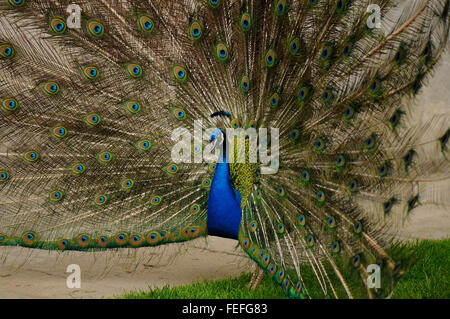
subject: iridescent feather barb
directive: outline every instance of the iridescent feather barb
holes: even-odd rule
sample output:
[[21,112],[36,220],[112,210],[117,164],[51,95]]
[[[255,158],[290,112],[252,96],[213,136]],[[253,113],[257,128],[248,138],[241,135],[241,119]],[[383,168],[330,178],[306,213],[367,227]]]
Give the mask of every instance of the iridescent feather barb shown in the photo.
[[[249,256],[293,298],[310,297],[308,287],[318,286],[326,297],[387,297],[407,264],[390,256],[385,249],[414,207],[425,204],[450,205],[444,193],[432,187],[435,182],[449,179],[448,143],[449,137],[449,114],[420,125],[411,124],[408,97],[414,97],[444,51],[449,32],[449,0],[392,1],[320,0],[288,1],[187,0],[179,1],[43,1],[5,0],[0,2],[0,107],[0,244],[49,249],[90,251],[110,248],[151,246],[194,239],[208,234],[207,225],[214,217],[213,211],[226,200],[209,201],[210,186],[220,181],[216,163],[177,163],[171,159],[173,128],[184,128],[193,133],[195,120],[202,120],[204,130],[220,123],[221,128],[280,128],[279,173],[260,176],[259,164],[243,163],[223,166],[231,197],[240,202],[238,240]],[[383,280],[381,289],[366,288],[366,265],[379,263]],[[379,6],[382,19],[382,29],[367,27],[369,3]],[[75,3],[81,7],[80,28],[73,28],[67,18],[67,5]],[[196,143],[191,147],[193,156],[203,149]]]

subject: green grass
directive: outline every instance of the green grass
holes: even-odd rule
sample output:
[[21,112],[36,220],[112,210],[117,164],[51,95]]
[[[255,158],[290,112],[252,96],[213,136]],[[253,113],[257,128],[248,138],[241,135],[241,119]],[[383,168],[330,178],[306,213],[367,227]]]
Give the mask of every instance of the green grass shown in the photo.
[[[450,298],[450,239],[439,241],[424,241],[414,244],[416,261],[407,274],[400,279],[395,288],[392,298],[412,298],[416,299],[431,298]],[[134,292],[118,297],[120,298],[131,299],[137,298],[142,299],[165,299],[169,298],[190,299],[203,299],[207,298],[218,299],[231,299],[235,298],[240,299],[259,299],[268,298],[273,299],[286,298],[281,288],[273,283],[272,279],[265,275],[257,290],[252,291],[246,287],[251,277],[251,274],[244,274],[237,278],[212,281],[205,281],[183,286],[173,287],[153,288],[148,291]],[[310,291],[312,297],[320,292]]]
[[392,298],[404,299],[408,298],[419,299],[450,299],[450,239],[441,241],[424,241],[417,244],[417,254],[418,260],[405,276],[399,281],[395,288]]

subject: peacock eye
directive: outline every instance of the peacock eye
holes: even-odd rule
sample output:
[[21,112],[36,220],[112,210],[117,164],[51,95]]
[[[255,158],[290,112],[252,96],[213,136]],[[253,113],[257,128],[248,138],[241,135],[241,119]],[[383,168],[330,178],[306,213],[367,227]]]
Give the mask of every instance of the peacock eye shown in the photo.
[[299,218],[299,225],[301,226],[305,226],[306,222],[306,217],[305,219],[304,215],[300,215]]
[[225,62],[228,60],[229,56],[229,50],[226,44],[221,42],[217,43],[215,49],[216,56],[221,62]]
[[249,226],[249,230],[251,231],[255,231],[257,227],[258,223],[257,225],[257,222],[254,220],[250,222]]
[[139,15],[138,18],[138,28],[141,32],[145,34],[151,34],[154,28],[154,24],[153,20],[150,16],[146,15]]
[[58,139],[61,139],[67,135],[67,131],[65,127],[61,126],[55,126],[51,131],[52,135]]
[[371,88],[372,90],[376,90],[377,86],[377,82],[375,80],[373,83],[372,81]]
[[63,197],[63,193],[57,190],[50,192],[49,197],[50,201],[55,202],[61,201]]
[[241,29],[244,33],[245,32],[249,31],[252,22],[251,17],[248,13],[243,13],[241,17]]
[[321,153],[325,148],[325,143],[323,139],[322,138],[318,138],[314,143],[315,149],[317,153]]
[[292,56],[296,56],[299,55],[300,52],[301,42],[299,37],[294,37],[290,39],[288,43],[289,47],[289,51]]
[[50,31],[55,34],[63,34],[66,30],[66,25],[64,19],[60,17],[54,17],[50,22]]
[[93,19],[86,21],[86,28],[89,35],[94,38],[101,38],[104,34],[104,27],[102,23],[97,20]]
[[333,96],[332,89],[327,89],[323,92],[322,96],[322,99],[323,103],[327,105],[327,104],[331,103],[331,101]]
[[248,76],[244,75],[243,77],[242,75],[241,82],[241,91],[245,93],[249,91],[250,84],[250,80]]
[[373,134],[367,138],[365,142],[366,147],[369,151],[374,149],[376,145],[376,138],[374,134]]
[[332,229],[336,227],[336,221],[334,217],[329,217],[327,221],[328,226],[331,230]]
[[141,66],[135,63],[129,63],[125,65],[128,75],[132,78],[141,78],[143,75],[143,70]]
[[348,55],[350,49],[349,45],[346,45],[344,49],[344,54],[347,55]]
[[42,89],[46,94],[50,96],[54,96],[58,94],[60,90],[60,88],[59,84],[53,81],[50,81],[43,84],[42,85]]
[[104,151],[99,153],[97,159],[98,159],[100,163],[105,164],[109,163],[111,161],[113,157],[111,153],[107,151]]
[[309,95],[309,87],[308,87],[304,85],[299,88],[297,96],[299,102],[303,104],[304,103],[305,103]]
[[278,94],[279,93],[274,92],[269,98],[269,106],[274,109],[278,107],[279,106],[279,102],[280,98]]
[[266,52],[265,57],[265,63],[266,67],[270,68],[274,66],[275,66],[276,58],[276,53],[274,49],[270,49]]
[[358,190],[358,185],[356,181],[354,180],[350,182],[349,185],[350,192],[353,194],[357,192]]
[[278,187],[277,189],[278,195],[281,199],[282,198],[286,197],[287,193],[286,195],[286,191],[284,187]]
[[151,149],[152,148],[152,144],[148,138],[146,138],[137,142],[136,145],[137,149],[141,151],[147,151]]
[[283,15],[286,11],[286,0],[278,0],[276,3],[276,14],[279,16]]
[[324,44],[321,49],[320,54],[320,61],[323,67],[328,67],[330,63],[332,57],[333,51],[333,47],[329,44]]
[[92,114],[90,114],[85,117],[85,122],[89,125],[93,127],[98,125],[101,121],[101,119],[99,115],[94,113]]
[[175,80],[179,82],[185,82],[187,79],[187,72],[185,67],[183,66],[177,65],[172,68],[172,74]]
[[23,0],[7,0],[8,4],[13,7],[19,7],[23,5],[24,5],[25,1]]
[[336,241],[332,243],[331,247],[332,253],[336,254],[339,253],[341,248],[340,249],[340,245],[338,241]]
[[31,163],[32,163],[36,162],[39,158],[39,156],[37,152],[35,151],[29,150],[31,151],[28,151],[23,154],[23,158],[26,162]]
[[8,180],[9,176],[9,173],[5,170],[1,170],[0,173],[0,182],[4,182]]
[[214,9],[218,7],[220,4],[220,0],[209,0],[209,2],[210,6]]
[[397,116],[395,113],[391,118],[391,122],[394,123],[397,121]]
[[339,172],[346,164],[346,162],[344,156],[341,155],[337,157],[336,161],[336,165],[338,169]]
[[142,111],[142,107],[141,103],[135,100],[131,100],[124,103],[124,105],[125,109],[131,114],[136,114]]
[[197,21],[193,21],[189,27],[189,34],[192,40],[196,41],[200,39],[202,35],[202,25]]
[[7,98],[1,101],[1,107],[5,112],[9,114],[15,111],[19,108],[19,104],[16,99],[12,98]]
[[121,186],[123,190],[127,190],[131,189],[134,185],[134,180],[130,179],[125,179],[121,182]]

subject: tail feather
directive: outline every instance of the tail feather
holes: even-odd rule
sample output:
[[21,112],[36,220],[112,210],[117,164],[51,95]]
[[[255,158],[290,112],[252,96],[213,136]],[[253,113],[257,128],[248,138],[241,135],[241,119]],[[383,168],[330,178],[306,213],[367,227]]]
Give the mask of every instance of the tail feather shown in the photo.
[[[404,5],[391,0],[249,1],[195,0],[173,1],[78,1],[81,11],[81,28],[70,28],[65,18],[70,0],[54,1],[5,1],[0,4],[1,109],[0,136],[0,244],[52,249],[77,250],[148,246],[193,239],[207,234],[207,200],[215,163],[181,162],[173,158],[173,145],[178,142],[175,127],[192,141],[196,120],[203,130],[217,126],[240,128],[280,128],[279,173],[259,176],[261,165],[252,163],[231,164],[232,185],[241,193],[243,214],[239,240],[245,251],[292,297],[308,297],[316,286],[327,297],[389,297],[396,281],[409,264],[407,256],[396,256],[395,249],[386,249],[413,208],[426,204],[449,205],[445,191],[434,186],[441,181],[448,181],[448,115],[436,117],[426,123],[412,124],[409,98],[415,96],[441,56],[449,39],[449,0],[418,0]],[[381,267],[382,287],[373,289],[367,282],[367,267],[373,263]],[[369,4],[378,5],[382,19],[382,29],[370,28],[371,14]],[[203,151],[204,137],[194,136],[194,145],[186,150],[192,158]],[[209,116],[222,110],[231,117]]]

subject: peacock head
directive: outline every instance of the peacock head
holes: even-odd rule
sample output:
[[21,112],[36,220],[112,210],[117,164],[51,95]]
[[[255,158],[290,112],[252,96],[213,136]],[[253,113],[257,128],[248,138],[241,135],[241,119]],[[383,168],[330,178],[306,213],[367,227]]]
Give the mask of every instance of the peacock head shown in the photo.
[[210,143],[213,143],[214,147],[214,149],[221,149],[225,140],[225,134],[222,130],[222,129],[219,128],[214,130],[210,137]]

